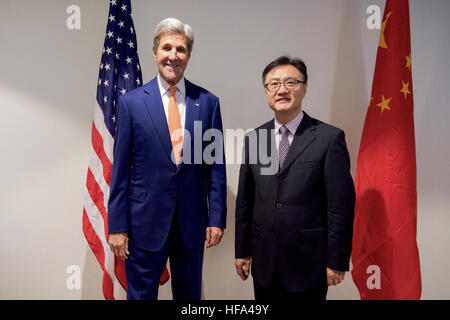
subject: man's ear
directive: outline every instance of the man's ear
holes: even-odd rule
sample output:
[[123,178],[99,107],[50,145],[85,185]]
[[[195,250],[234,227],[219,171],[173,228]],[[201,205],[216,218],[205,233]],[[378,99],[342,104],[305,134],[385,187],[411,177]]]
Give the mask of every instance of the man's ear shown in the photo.
[[153,49],[153,58],[156,59],[156,52],[154,48]]

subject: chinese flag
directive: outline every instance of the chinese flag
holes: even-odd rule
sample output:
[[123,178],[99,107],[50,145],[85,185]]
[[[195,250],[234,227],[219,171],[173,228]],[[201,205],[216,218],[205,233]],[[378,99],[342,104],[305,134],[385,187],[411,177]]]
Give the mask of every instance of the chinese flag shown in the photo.
[[410,29],[408,0],[387,0],[382,22],[371,96],[364,125],[358,157],[355,186],[357,195],[355,213],[352,259],[352,277],[360,293],[361,299],[419,299],[421,294],[421,279],[418,249],[416,241],[417,223],[417,203],[415,142],[413,108],[413,93],[411,61]]

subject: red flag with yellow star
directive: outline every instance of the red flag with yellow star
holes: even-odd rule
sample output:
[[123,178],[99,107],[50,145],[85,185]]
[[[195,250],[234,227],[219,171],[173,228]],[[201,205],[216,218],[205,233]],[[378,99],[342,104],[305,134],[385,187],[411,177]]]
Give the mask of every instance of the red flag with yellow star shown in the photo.
[[411,62],[410,28],[408,0],[387,0],[382,23],[371,95],[363,130],[358,158],[355,184],[357,197],[355,213],[352,258],[352,276],[362,299],[419,299],[421,294],[421,278],[419,256],[416,239],[417,229],[417,210],[416,167]]

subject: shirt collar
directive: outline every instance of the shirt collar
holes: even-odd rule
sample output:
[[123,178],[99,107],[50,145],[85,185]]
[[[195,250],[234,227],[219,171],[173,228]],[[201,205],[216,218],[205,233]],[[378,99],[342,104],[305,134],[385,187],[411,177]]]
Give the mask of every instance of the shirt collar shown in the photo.
[[[287,128],[292,135],[295,135],[295,133],[304,116],[303,111],[301,111],[297,116],[286,124],[284,126]],[[284,125],[283,124],[278,121],[275,116],[274,120],[275,132],[276,134],[280,134],[279,133],[280,128]]]
[[[171,86],[171,85],[166,82],[160,75],[159,72],[157,76],[158,85],[160,92],[161,96],[164,96],[167,92]],[[179,82],[175,85],[178,89],[179,92],[184,96],[185,96],[185,84],[184,77],[182,77]]]

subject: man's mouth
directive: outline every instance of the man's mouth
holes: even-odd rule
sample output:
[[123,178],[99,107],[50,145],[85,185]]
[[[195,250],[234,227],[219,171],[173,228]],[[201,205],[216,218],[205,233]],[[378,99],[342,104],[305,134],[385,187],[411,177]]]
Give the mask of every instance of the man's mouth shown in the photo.
[[171,69],[174,70],[179,68],[179,66],[177,65],[166,65],[166,67]]
[[277,101],[275,102],[280,103],[287,103],[291,101],[291,99],[287,97],[283,97],[275,100]]

